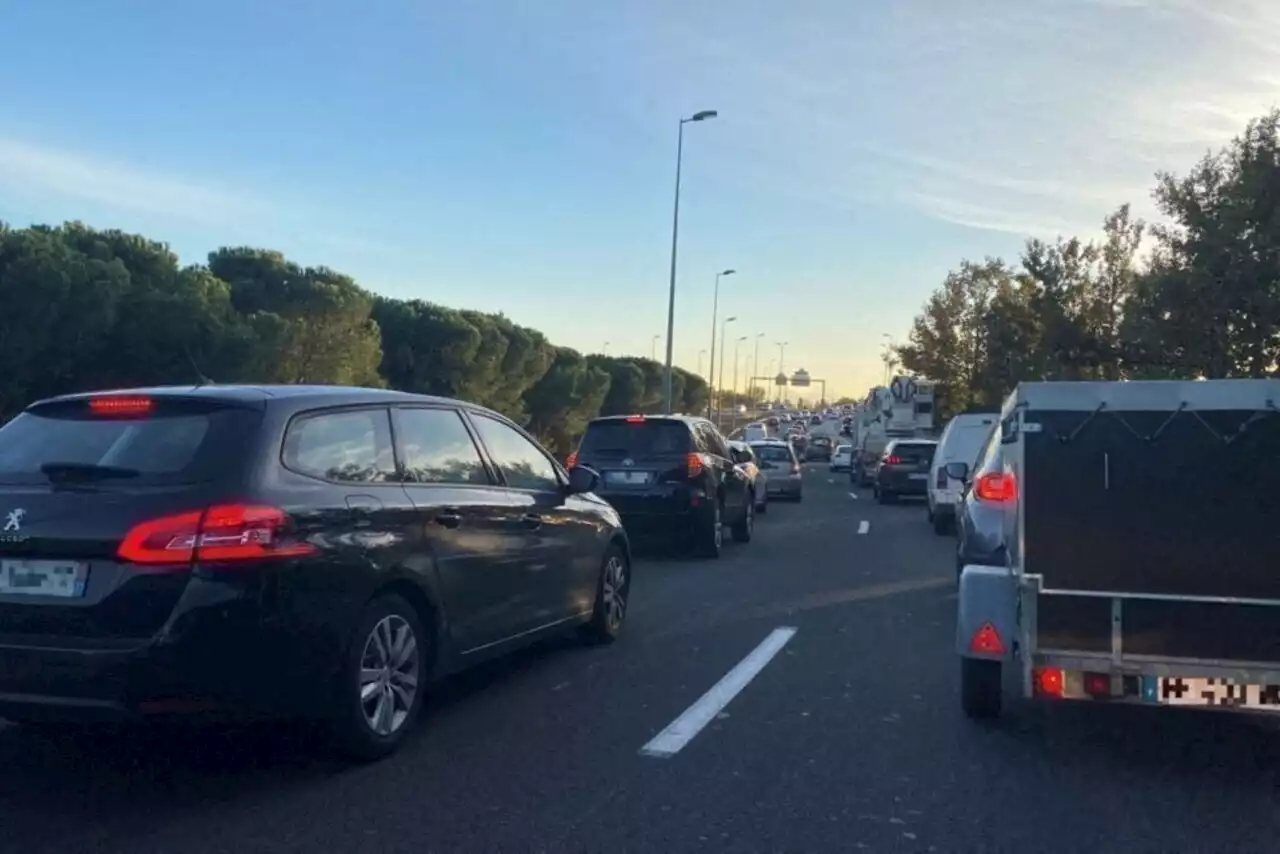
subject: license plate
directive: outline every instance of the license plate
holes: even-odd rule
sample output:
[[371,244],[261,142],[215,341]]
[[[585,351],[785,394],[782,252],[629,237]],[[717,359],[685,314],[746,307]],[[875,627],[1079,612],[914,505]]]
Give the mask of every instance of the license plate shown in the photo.
[[1182,706],[1250,708],[1280,712],[1280,685],[1267,685],[1244,683],[1225,678],[1160,677],[1158,681],[1156,701],[1162,704]]
[[910,479],[915,481],[926,480],[928,477],[927,473],[918,473],[916,474],[911,474]]
[[0,559],[0,594],[48,596],[66,598],[82,597],[85,592],[88,568],[83,564],[72,561]]
[[650,483],[651,473],[643,471],[610,471],[605,473],[605,482],[610,484],[623,485],[644,485]]

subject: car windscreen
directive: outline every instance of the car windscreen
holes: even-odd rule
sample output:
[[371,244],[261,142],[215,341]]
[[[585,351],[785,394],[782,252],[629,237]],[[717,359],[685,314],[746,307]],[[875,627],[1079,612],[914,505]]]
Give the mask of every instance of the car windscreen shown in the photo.
[[15,484],[47,483],[58,478],[108,482],[118,486],[192,483],[210,481],[236,465],[262,417],[258,411],[237,408],[159,407],[142,415],[93,415],[85,405],[58,405],[23,412],[0,429],[0,483]]
[[908,464],[931,461],[937,446],[932,443],[899,443],[892,448],[890,454]]
[[773,445],[757,444],[752,446],[757,458],[763,462],[782,463],[790,464],[793,460],[793,455],[789,448]]
[[648,420],[636,422],[621,420],[596,421],[588,426],[578,451],[583,457],[600,456],[660,456],[684,454],[690,452],[690,429],[683,422],[662,420]]

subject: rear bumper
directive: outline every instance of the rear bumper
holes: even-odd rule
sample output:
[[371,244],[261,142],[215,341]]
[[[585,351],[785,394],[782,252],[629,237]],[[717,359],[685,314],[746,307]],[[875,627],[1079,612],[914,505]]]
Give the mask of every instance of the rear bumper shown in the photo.
[[327,712],[333,662],[316,651],[333,649],[333,637],[320,637],[321,630],[302,631],[266,617],[251,586],[192,580],[172,618],[155,637],[130,641],[98,642],[56,637],[0,637],[0,718],[16,721],[122,722],[156,717],[202,715],[232,717]]
[[886,492],[901,496],[916,496],[923,497],[927,496],[928,490],[927,480],[911,480],[904,477],[880,477],[877,482],[878,487],[882,492]]
[[767,487],[767,494],[771,497],[777,496],[782,497],[795,497],[802,494],[802,486],[803,482],[802,478],[796,477],[787,477],[785,478],[770,478]]

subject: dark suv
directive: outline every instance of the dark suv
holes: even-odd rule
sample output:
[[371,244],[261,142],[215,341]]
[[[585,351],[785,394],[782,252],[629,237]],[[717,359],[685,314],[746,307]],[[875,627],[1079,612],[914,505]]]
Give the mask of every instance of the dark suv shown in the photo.
[[736,465],[727,441],[709,421],[700,417],[676,415],[600,417],[589,423],[577,451],[570,456],[570,465],[585,465],[600,473],[601,483],[596,492],[617,509],[631,538],[680,543],[702,557],[715,558],[721,554],[723,524],[730,523],[735,541],[749,542],[753,534],[755,498],[751,478]]
[[428,681],[550,633],[580,625],[589,640],[608,642],[622,629],[630,580],[630,549],[616,512],[591,492],[598,478],[586,468],[565,472],[523,431],[495,412],[453,400],[358,388],[291,386],[203,386],[66,396],[34,404],[0,430],[0,717],[20,722],[123,720],[187,713],[263,712],[324,718],[354,756],[372,759],[394,750],[418,715]]
[[888,443],[878,466],[873,487],[878,502],[882,504],[892,503],[902,496],[927,497],[930,470],[937,443],[933,440],[911,439],[895,439]]

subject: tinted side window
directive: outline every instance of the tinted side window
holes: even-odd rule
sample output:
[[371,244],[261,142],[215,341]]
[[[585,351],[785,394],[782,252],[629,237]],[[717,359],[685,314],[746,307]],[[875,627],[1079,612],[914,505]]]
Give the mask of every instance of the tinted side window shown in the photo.
[[560,481],[555,467],[551,460],[539,447],[507,425],[483,415],[473,415],[472,419],[493,461],[503,473],[509,486],[514,488],[544,491],[555,491],[560,489]]
[[989,463],[999,458],[998,450],[1001,444],[1002,434],[1001,426],[997,425],[992,430],[984,444],[982,449],[978,456],[973,469],[975,473],[982,473]]
[[452,409],[404,408],[397,411],[397,429],[406,481],[415,483],[488,485],[490,479],[479,452],[459,413]]
[[285,440],[283,459],[285,466],[300,473],[329,480],[364,483],[393,481],[398,479],[391,437],[389,415],[385,408],[361,410],[351,410],[313,414],[296,419],[290,424]]
[[730,458],[727,443],[712,424],[708,422],[698,422],[697,426],[709,453],[728,459]]

